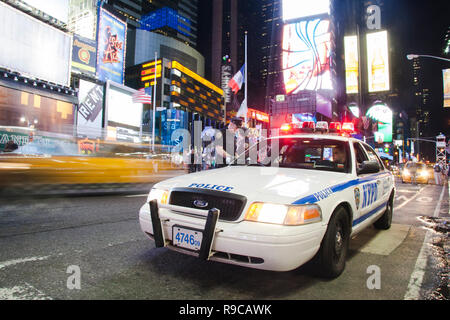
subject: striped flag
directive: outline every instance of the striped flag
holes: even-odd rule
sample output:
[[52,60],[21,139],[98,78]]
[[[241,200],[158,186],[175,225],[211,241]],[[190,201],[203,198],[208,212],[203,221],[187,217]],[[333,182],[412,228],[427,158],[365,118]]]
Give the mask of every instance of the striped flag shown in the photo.
[[230,87],[234,93],[235,95],[241,89],[243,82],[244,84],[245,74],[245,63],[241,68],[228,83],[228,87]]
[[152,102],[152,92],[151,87],[145,87],[147,88],[142,88],[137,91],[134,94],[133,92],[132,99],[133,103],[140,103],[151,104]]

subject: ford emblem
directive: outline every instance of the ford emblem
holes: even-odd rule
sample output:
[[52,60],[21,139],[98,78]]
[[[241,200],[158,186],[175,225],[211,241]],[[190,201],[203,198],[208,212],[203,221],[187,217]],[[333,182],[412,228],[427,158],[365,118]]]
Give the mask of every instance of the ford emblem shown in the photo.
[[193,202],[194,206],[196,206],[198,208],[204,208],[208,206],[208,202],[201,200],[196,200]]

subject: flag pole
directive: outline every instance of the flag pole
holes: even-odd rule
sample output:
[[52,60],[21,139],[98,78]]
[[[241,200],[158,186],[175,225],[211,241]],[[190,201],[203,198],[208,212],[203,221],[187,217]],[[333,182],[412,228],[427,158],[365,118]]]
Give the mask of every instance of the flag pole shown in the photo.
[[156,85],[157,85],[156,81],[157,77],[156,78],[157,72],[157,53],[155,50],[155,64],[154,73],[155,73],[154,77],[153,104],[153,108],[152,127],[152,152],[154,152],[155,142],[155,126],[156,120],[155,122],[156,110]]
[[247,97],[248,91],[248,87],[247,82],[248,84],[247,77],[248,73],[247,72],[247,31],[245,31],[245,77],[244,75],[245,88],[244,101],[246,105],[245,120],[245,126],[247,126],[247,118],[248,102]]

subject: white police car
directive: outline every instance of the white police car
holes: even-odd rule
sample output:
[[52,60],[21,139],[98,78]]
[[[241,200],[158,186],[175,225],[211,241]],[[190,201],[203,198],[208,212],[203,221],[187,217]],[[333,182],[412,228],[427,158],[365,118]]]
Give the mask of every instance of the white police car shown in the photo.
[[141,209],[139,217],[141,228],[150,238],[154,239],[156,247],[165,247],[207,260],[211,260],[253,268],[277,271],[290,271],[313,259],[321,275],[327,277],[337,277],[344,270],[350,238],[373,223],[378,229],[389,229],[392,220],[394,192],[394,178],[370,146],[356,139],[332,135],[302,134],[268,139],[271,146],[270,162],[264,161],[231,166],[182,176],[163,181],[155,185]]

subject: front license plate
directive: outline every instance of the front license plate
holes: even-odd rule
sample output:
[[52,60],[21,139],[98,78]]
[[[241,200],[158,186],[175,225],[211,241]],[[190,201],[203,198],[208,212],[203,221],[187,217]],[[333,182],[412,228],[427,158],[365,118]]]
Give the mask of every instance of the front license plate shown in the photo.
[[173,229],[173,233],[172,242],[174,246],[180,247],[196,251],[200,250],[202,238],[202,232],[197,230],[190,229],[174,226]]

